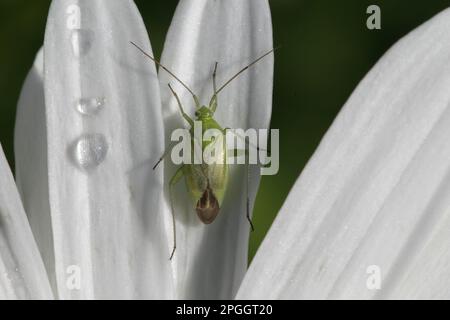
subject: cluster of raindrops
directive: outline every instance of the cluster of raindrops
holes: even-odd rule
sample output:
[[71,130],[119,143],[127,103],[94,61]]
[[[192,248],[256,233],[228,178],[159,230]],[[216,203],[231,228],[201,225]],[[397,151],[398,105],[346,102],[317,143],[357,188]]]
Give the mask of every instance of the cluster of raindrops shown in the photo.
[[[82,135],[75,140],[70,149],[76,164],[80,168],[86,170],[91,170],[99,166],[105,160],[108,150],[108,144],[104,135],[100,133],[88,133]],[[79,5],[70,5],[67,9],[67,27],[70,31],[70,43],[74,57],[78,59],[88,54],[92,46],[94,37],[94,33],[90,30],[81,29],[81,11]],[[106,102],[105,97],[90,97],[88,98],[82,98],[77,100],[75,107],[81,117],[93,117],[99,114],[103,108]]]

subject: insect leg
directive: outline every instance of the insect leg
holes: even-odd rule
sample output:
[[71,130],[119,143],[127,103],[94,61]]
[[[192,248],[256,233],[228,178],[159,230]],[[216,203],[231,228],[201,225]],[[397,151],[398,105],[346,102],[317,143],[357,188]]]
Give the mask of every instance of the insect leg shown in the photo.
[[177,94],[174,90],[170,84],[168,84],[169,87],[171,91],[175,97],[176,99],[181,113],[184,118],[189,124],[192,128],[194,126],[194,122],[184,111],[180,100]]
[[216,95],[217,91],[216,80],[216,76],[218,64],[218,62],[215,62],[215,64],[213,74],[213,83],[214,95]]
[[[250,200],[249,195],[250,175],[250,167],[248,161],[246,164],[246,217],[250,225],[252,231],[254,231],[254,226],[251,219],[250,214]],[[231,150],[233,155],[238,157],[242,155],[243,154],[248,155],[248,151],[247,150],[237,149],[233,149]]]
[[170,202],[172,215],[173,233],[173,247],[169,260],[172,260],[174,254],[176,249],[176,231],[175,218],[175,214],[173,202],[173,188],[176,184],[176,183],[180,181],[184,174],[183,171],[183,166],[180,166],[170,180],[169,184]]
[[154,165],[152,169],[155,170],[156,168],[169,153],[172,149],[172,148],[176,143],[176,141],[172,141],[168,147],[166,149],[162,155],[158,160],[155,165]]
[[[264,150],[262,151],[267,151],[267,150],[263,148],[258,148],[260,147],[254,144],[249,141],[248,141],[241,135],[233,131],[232,132],[233,134],[245,142],[246,146],[252,146],[252,147],[257,149],[257,151]],[[225,136],[228,130],[232,130],[232,129],[228,127],[223,129],[224,133]]]
[[[254,148],[256,148],[258,152],[261,150],[267,152],[267,149],[263,148],[258,147],[260,146],[255,145],[249,141],[248,141],[241,135],[235,132],[232,133],[242,140],[246,143],[246,147],[251,146]],[[269,163],[265,164],[261,164],[261,166],[265,168],[268,168],[272,165]],[[228,128],[228,127],[224,129],[225,135],[227,130],[231,130],[231,128]],[[269,152],[270,154],[270,149]]]
[[210,102],[210,107],[213,113],[215,112],[218,105],[217,87],[216,82],[216,76],[218,64],[218,62],[216,62],[214,67],[213,76],[212,74],[213,84],[213,90],[214,92]]
[[254,230],[254,226],[251,219],[250,214],[250,200],[249,195],[250,177],[250,166],[248,162],[246,165],[246,216],[249,223],[250,223],[252,233]]

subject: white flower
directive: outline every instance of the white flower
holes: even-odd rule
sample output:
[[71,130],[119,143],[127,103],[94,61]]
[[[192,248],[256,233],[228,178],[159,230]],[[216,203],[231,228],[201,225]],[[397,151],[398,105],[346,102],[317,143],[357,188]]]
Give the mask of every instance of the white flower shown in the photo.
[[[16,128],[17,183],[31,227],[46,267],[49,280],[56,297],[64,299],[97,298],[233,298],[246,271],[249,227],[245,217],[245,186],[242,172],[233,172],[226,201],[217,220],[210,226],[202,226],[186,198],[182,183],[177,198],[177,248],[173,261],[168,260],[172,247],[172,220],[164,173],[172,168],[160,166],[153,172],[152,166],[163,152],[171,130],[183,125],[182,118],[169,97],[167,83],[172,82],[188,112],[193,115],[190,96],[162,71],[158,80],[154,63],[129,44],[133,41],[152,53],[145,27],[133,1],[105,0],[75,2],[58,0],[53,2],[49,14],[43,51],[39,54],[27,80],[19,103]],[[214,62],[219,61],[218,82],[222,82],[256,56],[272,48],[272,34],[270,13],[267,1],[189,1],[180,2],[167,37],[162,62],[194,89],[203,103],[208,103],[212,89],[211,75]],[[235,80],[219,97],[218,121],[225,127],[268,128],[271,111],[273,60],[272,55]],[[255,176],[251,184],[251,198],[254,199],[259,181]],[[6,297],[29,297],[18,293]]]
[[446,10],[402,39],[387,52],[358,86],[331,127],[292,190],[255,257],[237,296],[238,298],[321,299],[450,299],[450,178],[450,114],[449,110],[450,94],[450,40],[448,36],[450,25],[450,11]]

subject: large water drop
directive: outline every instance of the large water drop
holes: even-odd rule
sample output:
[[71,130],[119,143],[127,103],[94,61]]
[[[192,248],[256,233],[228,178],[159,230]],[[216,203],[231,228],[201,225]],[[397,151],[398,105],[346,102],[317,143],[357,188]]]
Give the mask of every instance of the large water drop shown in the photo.
[[82,136],[75,142],[73,150],[76,164],[81,168],[86,169],[92,169],[98,166],[103,162],[106,157],[108,150],[108,146],[107,142],[105,138],[102,134],[88,134]]

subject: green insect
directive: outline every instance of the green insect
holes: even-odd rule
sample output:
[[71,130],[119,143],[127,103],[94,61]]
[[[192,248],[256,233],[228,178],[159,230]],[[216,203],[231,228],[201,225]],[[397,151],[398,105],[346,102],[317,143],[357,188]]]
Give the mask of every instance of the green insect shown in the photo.
[[[227,152],[225,142],[219,154],[214,155],[222,160],[212,165],[204,164],[183,164],[176,171],[169,183],[169,190],[172,214],[173,232],[173,248],[170,257],[171,261],[176,249],[176,238],[175,215],[173,203],[172,189],[180,180],[184,176],[187,188],[193,201],[199,219],[205,224],[209,224],[213,222],[219,213],[225,194],[228,183],[228,166],[226,163]],[[190,88],[171,71],[133,42],[130,43],[134,46],[169,74],[183,86],[192,95],[195,105],[195,120],[201,122],[203,133],[209,129],[218,129],[225,137],[226,131],[230,128],[223,128],[214,118],[214,114],[218,106],[218,95],[222,90],[242,73],[275,50],[271,49],[240,70],[235,74],[221,86],[217,89],[216,80],[216,75],[218,63],[216,61],[212,75],[213,89],[214,91],[209,103],[209,106],[201,105],[196,95]],[[194,137],[194,120],[185,113],[179,97],[170,84],[168,85],[176,100],[181,113],[183,117],[190,126],[191,137]],[[247,187],[247,208],[246,217],[250,224],[252,230],[254,230],[250,216],[248,190]],[[169,153],[171,149],[169,147],[159,159],[153,168],[154,170],[158,165]],[[203,140],[202,137],[201,146],[203,152],[208,145],[215,142],[212,140]],[[239,154],[242,150],[232,150],[234,154]],[[247,181],[248,179],[248,169],[247,171]]]

